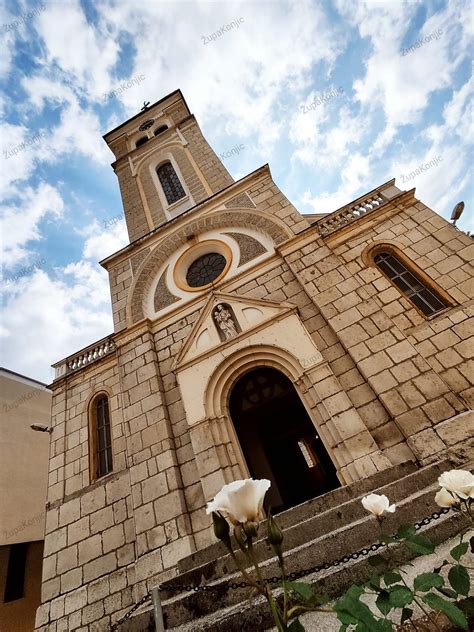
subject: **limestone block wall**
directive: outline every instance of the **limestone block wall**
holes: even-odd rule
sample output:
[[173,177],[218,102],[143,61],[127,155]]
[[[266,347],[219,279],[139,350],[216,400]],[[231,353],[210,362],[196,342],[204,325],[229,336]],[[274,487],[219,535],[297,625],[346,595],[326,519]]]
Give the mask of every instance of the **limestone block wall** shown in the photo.
[[[132,587],[134,580],[135,543],[136,539],[130,481],[126,457],[126,442],[122,412],[123,406],[116,356],[112,355],[56,383],[53,396],[51,446],[49,472],[49,489],[46,516],[41,605],[37,613],[36,625],[39,630],[51,632],[78,629],[82,625],[84,629],[106,629],[106,622],[102,628],[97,627],[97,621],[109,622],[111,614],[133,604]],[[97,391],[108,393],[113,444],[114,472],[94,483],[90,482],[89,459],[88,402]]]
[[193,116],[180,125],[180,130],[187,143],[193,158],[202,172],[212,192],[216,193],[233,184],[234,180],[204,137],[198,125]]
[[[468,408],[469,379],[455,383],[458,374],[452,373],[451,385],[445,378],[446,368],[428,361],[429,357],[418,344],[425,341],[425,348],[431,349],[429,342],[439,354],[449,348],[449,356],[454,358],[453,349],[459,357],[459,365],[465,373],[471,346],[462,343],[458,335],[451,330],[439,338],[438,326],[446,331],[452,319],[465,322],[471,310],[472,290],[472,270],[465,259],[472,254],[471,240],[414,198],[410,192],[395,199],[386,209],[382,209],[323,240],[315,239],[315,245],[303,257],[293,252],[286,259],[298,273],[308,291],[344,347],[399,429],[417,458],[425,462],[446,449],[447,445],[435,429],[439,424]],[[439,316],[426,320],[375,267],[369,266],[362,256],[369,246],[384,242],[398,244],[405,254],[427,273],[459,303]],[[453,271],[454,277],[465,279],[457,286],[447,270]],[[429,251],[431,266],[423,258]],[[456,350],[455,344],[459,344],[464,356]],[[464,336],[468,326],[466,322],[462,327]],[[459,261],[460,272],[454,269]],[[442,263],[439,269],[434,261]],[[451,445],[455,438],[450,436]]]

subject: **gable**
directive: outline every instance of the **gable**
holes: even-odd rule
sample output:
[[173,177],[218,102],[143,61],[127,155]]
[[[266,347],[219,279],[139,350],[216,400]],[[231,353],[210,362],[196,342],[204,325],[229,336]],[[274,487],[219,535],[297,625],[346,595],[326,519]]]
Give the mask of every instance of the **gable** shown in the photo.
[[265,300],[249,298],[236,294],[228,294],[217,292],[213,292],[206,303],[199,318],[175,361],[174,369],[229,343],[233,343],[240,337],[264,323],[285,314],[294,309],[293,305],[286,303],[280,304]]

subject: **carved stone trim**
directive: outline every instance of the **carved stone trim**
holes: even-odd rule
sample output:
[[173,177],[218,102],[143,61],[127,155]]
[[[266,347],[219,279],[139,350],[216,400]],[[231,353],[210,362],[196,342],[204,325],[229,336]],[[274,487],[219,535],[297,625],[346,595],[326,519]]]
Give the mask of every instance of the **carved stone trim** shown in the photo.
[[225,205],[226,208],[255,208],[254,204],[246,193],[242,193],[228,201]]
[[255,238],[243,233],[229,232],[225,234],[233,238],[238,244],[240,252],[240,257],[238,267],[239,267],[266,252],[268,250]]
[[150,252],[150,248],[146,248],[141,251],[135,255],[131,258],[131,265],[134,276],[135,274],[142,262]]
[[154,298],[154,305],[155,313],[169,306],[178,301],[180,298],[171,293],[166,283],[166,274],[169,267],[167,267],[162,274],[159,280],[155,291]]

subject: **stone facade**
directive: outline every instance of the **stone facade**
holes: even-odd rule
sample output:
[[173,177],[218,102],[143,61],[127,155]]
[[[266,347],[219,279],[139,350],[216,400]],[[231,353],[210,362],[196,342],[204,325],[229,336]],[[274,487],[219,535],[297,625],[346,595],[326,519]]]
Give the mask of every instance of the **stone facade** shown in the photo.
[[[319,221],[301,215],[277,188],[266,165],[235,183],[203,137],[179,90],[104,136],[117,157],[114,166],[119,178],[131,244],[101,263],[109,272],[115,331],[109,338],[56,365],[45,543],[42,600],[36,623],[38,631],[105,630],[155,584],[175,575],[177,560],[213,542],[205,505],[224,483],[250,475],[229,411],[228,402],[232,386],[248,370],[262,366],[274,367],[290,378],[337,471],[340,484],[348,484],[407,460],[426,465],[448,454],[461,462],[469,457],[474,423],[472,378],[474,289],[472,240],[415,198],[415,190],[401,191],[391,181]],[[383,246],[401,254],[426,285],[444,299],[447,308],[428,318],[374,265],[372,252]],[[90,404],[99,391],[109,397],[114,471],[95,481],[91,473]],[[185,270],[194,257],[213,251],[227,259],[224,273],[203,289],[186,287]],[[184,204],[167,207],[153,170],[165,156],[183,180],[186,197]],[[236,335],[222,341],[211,315],[218,304],[227,305],[239,323]],[[135,149],[134,144],[144,133],[137,128],[153,118],[147,143]],[[155,137],[152,130],[165,123],[169,128]],[[156,300],[163,286],[166,300]],[[257,244],[249,257],[251,240]]]

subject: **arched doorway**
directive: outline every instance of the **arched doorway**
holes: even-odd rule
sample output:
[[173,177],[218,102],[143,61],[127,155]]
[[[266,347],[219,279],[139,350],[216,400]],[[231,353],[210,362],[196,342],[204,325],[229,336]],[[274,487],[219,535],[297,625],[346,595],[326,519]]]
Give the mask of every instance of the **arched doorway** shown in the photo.
[[335,468],[299,396],[290,380],[277,369],[262,367],[252,370],[241,377],[232,389],[229,404],[231,417],[251,475],[255,478],[267,478],[273,483],[266,497],[274,512],[279,512],[340,486]]

